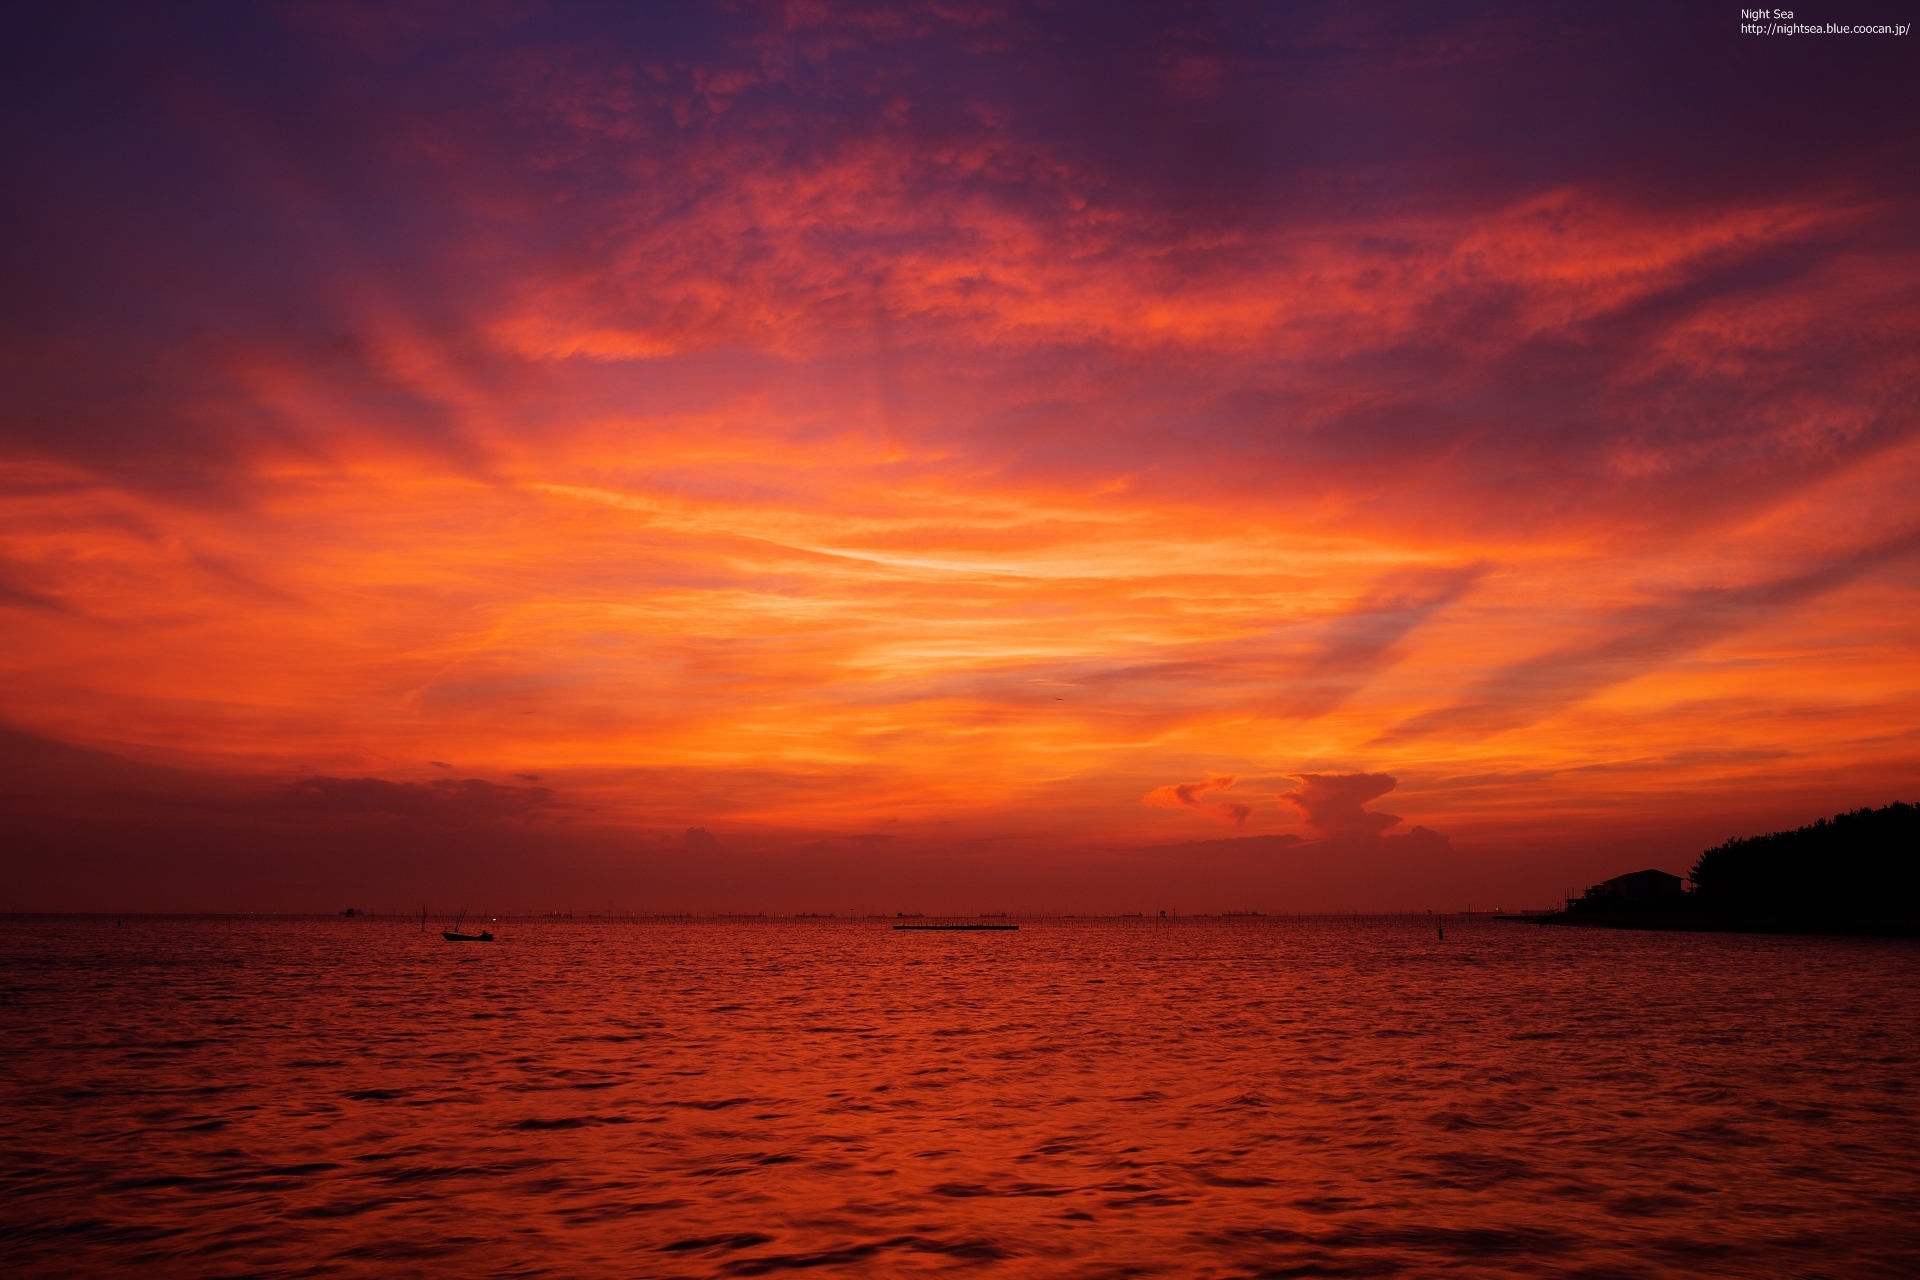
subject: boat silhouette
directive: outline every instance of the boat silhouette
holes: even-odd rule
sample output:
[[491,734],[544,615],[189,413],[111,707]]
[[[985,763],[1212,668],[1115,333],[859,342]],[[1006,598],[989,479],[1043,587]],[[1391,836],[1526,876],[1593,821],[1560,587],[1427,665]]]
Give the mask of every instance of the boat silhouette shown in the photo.
[[454,927],[450,930],[442,930],[442,939],[455,942],[493,942],[494,938],[491,932],[483,930],[477,933],[468,933],[463,931],[464,916],[464,908],[456,917]]

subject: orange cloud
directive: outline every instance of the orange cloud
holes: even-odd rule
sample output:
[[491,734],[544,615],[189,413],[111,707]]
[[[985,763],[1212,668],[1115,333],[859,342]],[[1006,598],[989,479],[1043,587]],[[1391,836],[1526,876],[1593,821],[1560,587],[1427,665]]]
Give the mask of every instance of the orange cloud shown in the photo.
[[1153,807],[1197,810],[1227,825],[1238,827],[1243,825],[1253,811],[1246,804],[1202,799],[1206,792],[1230,790],[1238,780],[1234,775],[1211,775],[1202,781],[1161,786],[1146,794],[1142,802]]

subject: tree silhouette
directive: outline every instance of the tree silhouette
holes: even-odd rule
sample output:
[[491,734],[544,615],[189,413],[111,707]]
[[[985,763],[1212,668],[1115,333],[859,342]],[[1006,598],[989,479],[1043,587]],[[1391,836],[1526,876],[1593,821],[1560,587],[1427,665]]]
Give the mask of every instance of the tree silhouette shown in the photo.
[[1736,917],[1786,926],[1886,928],[1909,933],[1920,921],[1916,900],[1920,886],[1920,807],[1898,802],[1879,809],[1858,809],[1793,830],[1733,840],[1705,851],[1691,869],[1696,909],[1721,917]]

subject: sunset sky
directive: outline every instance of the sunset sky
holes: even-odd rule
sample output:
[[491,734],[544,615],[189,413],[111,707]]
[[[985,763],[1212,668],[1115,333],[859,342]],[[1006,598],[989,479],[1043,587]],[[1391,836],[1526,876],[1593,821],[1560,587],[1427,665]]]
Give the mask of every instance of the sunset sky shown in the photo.
[[486,4],[60,7],[6,19],[0,259],[0,739],[9,907],[377,907],[459,895],[513,907],[1295,910],[1547,903],[1569,886],[1650,864],[1682,872],[1707,843],[1920,793],[1920,48],[1911,39],[1742,37],[1730,6],[816,4],[725,6]]

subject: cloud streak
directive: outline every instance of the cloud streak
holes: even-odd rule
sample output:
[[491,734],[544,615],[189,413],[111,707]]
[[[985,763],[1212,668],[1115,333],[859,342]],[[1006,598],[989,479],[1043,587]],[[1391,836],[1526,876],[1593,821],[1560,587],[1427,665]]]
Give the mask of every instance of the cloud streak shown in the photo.
[[1413,739],[1436,734],[1459,735],[1490,734],[1538,721],[1604,689],[1678,660],[1716,641],[1768,623],[1785,610],[1817,599],[1876,569],[1900,564],[1920,549],[1920,531],[1908,531],[1790,575],[1737,586],[1711,586],[1629,607],[1599,621],[1600,639],[1562,648],[1504,667],[1482,681],[1467,700],[1426,713],[1390,730],[1384,739]]

